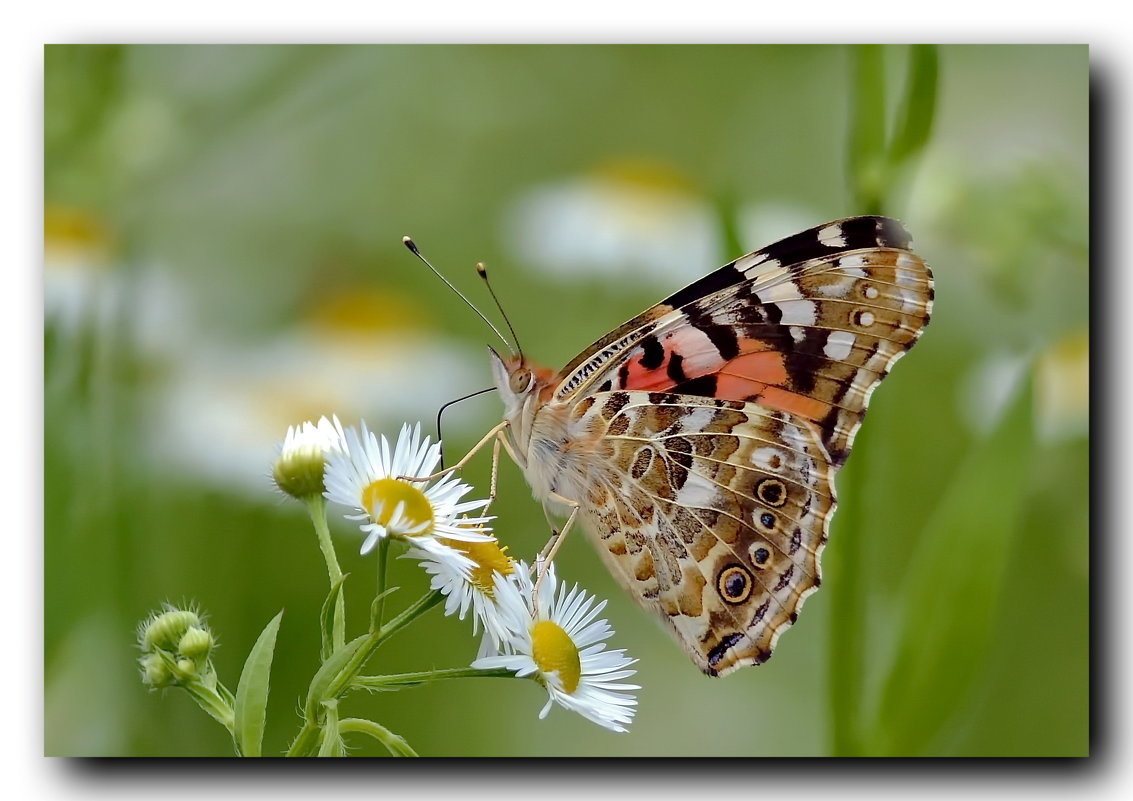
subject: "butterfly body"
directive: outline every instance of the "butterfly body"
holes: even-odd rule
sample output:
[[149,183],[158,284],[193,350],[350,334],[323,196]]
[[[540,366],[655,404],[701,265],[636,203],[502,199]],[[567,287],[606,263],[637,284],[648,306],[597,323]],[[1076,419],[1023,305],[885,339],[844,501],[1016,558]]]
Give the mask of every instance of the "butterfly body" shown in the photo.
[[610,569],[638,603],[664,620],[701,671],[718,676],[768,659],[779,635],[794,622],[805,598],[821,584],[820,556],[835,506],[834,475],[847,458],[873,389],[920,335],[932,309],[932,277],[926,265],[908,249],[909,237],[895,220],[861,216],[827,223],[740,258],[688,286],[608,334],[556,373],[527,363],[523,356],[493,357],[493,373],[505,405],[506,437],[538,500],[560,514],[574,505]]

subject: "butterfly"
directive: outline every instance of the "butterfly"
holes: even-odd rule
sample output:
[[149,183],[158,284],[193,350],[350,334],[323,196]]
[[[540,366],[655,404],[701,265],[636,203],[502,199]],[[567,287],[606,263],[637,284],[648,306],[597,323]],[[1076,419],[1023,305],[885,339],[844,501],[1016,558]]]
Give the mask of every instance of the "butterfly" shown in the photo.
[[804,600],[821,585],[820,559],[836,504],[834,476],[847,459],[873,390],[919,338],[929,320],[934,295],[931,271],[910,249],[910,237],[899,222],[885,217],[863,216],[833,221],[789,237],[726,264],[611,331],[556,372],[531,363],[521,352],[504,358],[491,350],[493,375],[505,407],[504,421],[493,431],[521,468],[545,510],[568,516],[559,538],[578,520],[589,533],[613,575],[641,606],[660,617],[702,672],[716,677],[768,660],[782,631],[795,622]]

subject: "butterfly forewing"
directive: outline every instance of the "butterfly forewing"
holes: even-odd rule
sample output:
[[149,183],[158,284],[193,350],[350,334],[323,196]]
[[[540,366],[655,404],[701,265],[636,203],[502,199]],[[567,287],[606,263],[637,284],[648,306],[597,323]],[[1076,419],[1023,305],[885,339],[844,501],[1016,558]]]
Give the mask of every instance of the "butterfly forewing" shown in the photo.
[[755,402],[808,419],[817,425],[832,464],[844,463],[873,388],[919,336],[929,318],[932,300],[931,272],[920,258],[905,249],[910,239],[897,222],[885,218],[865,217],[833,222],[796,235],[733,262],[671,296],[576,358],[558,387],[557,395],[569,397],[589,391],[641,389]]

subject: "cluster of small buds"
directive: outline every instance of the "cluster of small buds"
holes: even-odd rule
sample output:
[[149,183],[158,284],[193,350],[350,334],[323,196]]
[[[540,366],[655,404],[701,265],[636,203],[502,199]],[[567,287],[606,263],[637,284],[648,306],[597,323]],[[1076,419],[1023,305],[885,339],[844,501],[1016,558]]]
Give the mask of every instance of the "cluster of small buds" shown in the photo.
[[196,611],[165,605],[162,610],[154,612],[138,626],[138,642],[143,654],[140,659],[143,681],[154,688],[180,685],[192,680],[201,678],[213,672],[209,659],[215,644],[213,635]]

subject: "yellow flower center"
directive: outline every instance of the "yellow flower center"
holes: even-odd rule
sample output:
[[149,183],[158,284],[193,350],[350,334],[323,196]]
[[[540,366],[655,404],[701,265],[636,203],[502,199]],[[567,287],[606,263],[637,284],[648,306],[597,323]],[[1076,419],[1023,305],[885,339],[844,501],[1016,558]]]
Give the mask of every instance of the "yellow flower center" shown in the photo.
[[544,620],[535,624],[531,631],[534,660],[542,672],[547,673],[557,671],[564,690],[572,695],[579,683],[581,675],[581,667],[578,649],[564,629],[552,621]]
[[506,552],[506,546],[501,548],[496,540],[470,542],[445,538],[437,538],[440,542],[462,553],[476,564],[471,571],[471,583],[481,592],[490,598],[494,597],[494,574],[498,573],[505,576],[514,572],[513,562]]
[[362,492],[362,503],[372,520],[380,525],[388,527],[397,506],[402,505],[399,520],[400,525],[412,530],[415,535],[426,534],[432,531],[434,519],[432,506],[424,493],[411,484],[387,476],[368,485]]

